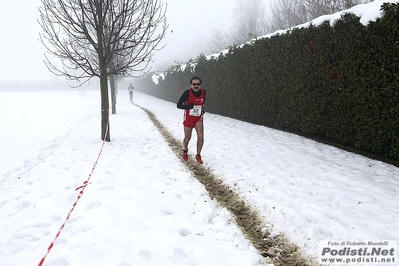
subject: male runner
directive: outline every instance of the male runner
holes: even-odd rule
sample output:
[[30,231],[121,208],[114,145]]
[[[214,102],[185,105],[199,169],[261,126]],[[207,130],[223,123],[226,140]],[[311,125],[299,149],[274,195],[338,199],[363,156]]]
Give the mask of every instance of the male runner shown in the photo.
[[183,122],[184,128],[183,153],[183,160],[186,161],[188,160],[188,145],[192,135],[193,128],[195,128],[197,135],[197,146],[196,161],[201,164],[203,163],[201,156],[201,152],[204,142],[204,128],[203,123],[204,107],[206,92],[206,90],[201,87],[202,80],[196,76],[190,79],[191,88],[184,91],[179,100],[177,104],[177,108],[184,109],[184,118]]

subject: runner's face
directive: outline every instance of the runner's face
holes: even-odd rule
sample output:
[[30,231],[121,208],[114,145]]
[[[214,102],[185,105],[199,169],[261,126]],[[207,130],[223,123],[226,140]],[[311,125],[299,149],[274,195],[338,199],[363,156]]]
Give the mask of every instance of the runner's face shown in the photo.
[[192,80],[191,86],[194,91],[198,91],[200,88],[201,83],[200,80],[193,79],[195,80]]

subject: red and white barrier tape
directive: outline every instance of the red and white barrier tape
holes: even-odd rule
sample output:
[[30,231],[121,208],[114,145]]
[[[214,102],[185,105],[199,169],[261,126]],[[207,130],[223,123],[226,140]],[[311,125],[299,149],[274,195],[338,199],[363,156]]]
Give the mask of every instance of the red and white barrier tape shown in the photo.
[[[75,202],[69,212],[64,222],[59,229],[59,230],[55,237],[47,249],[47,251],[39,263],[38,266],[42,266],[47,256],[50,252],[53,247],[55,242],[58,238],[64,228],[66,223],[69,219],[71,214],[75,208],[78,202],[83,194],[85,189],[89,183],[91,177],[93,173],[101,155],[104,147],[105,145],[105,138],[106,140],[105,136],[99,153],[90,173],[87,179],[83,184],[83,185],[76,188],[76,191],[80,189],[80,191]],[[109,123],[108,122],[106,130],[105,135],[106,136],[108,132]]]

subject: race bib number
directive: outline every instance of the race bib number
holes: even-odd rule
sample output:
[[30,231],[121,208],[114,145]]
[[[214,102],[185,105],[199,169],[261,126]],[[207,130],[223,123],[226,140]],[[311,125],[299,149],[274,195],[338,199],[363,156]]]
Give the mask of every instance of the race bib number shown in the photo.
[[194,105],[194,106],[191,110],[190,108],[189,115],[194,116],[201,116],[202,112],[202,105]]

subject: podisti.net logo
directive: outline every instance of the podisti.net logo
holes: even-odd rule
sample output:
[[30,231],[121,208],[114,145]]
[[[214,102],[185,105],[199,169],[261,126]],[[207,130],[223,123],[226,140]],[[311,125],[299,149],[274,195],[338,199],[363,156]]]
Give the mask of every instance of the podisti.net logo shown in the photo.
[[399,265],[397,258],[397,241],[391,240],[381,240],[377,241],[373,240],[366,241],[346,240],[323,240],[319,242],[319,248],[318,253],[319,263],[331,265],[337,264],[344,265],[383,265],[381,264],[390,265]]

